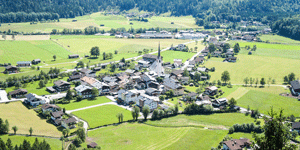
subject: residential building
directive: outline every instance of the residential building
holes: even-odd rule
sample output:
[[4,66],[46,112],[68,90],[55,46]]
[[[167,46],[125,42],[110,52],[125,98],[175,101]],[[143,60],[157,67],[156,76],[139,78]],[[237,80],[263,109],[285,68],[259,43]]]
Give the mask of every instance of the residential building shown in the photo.
[[80,86],[75,87],[75,90],[79,96],[82,96],[82,98],[85,98],[83,99],[87,98],[91,98],[92,96],[92,88],[88,86],[82,85],[78,85]]
[[[158,56],[156,55],[147,54],[143,55],[143,60],[151,63],[155,62],[158,58]],[[162,58],[162,57],[161,56],[161,58]]]
[[160,91],[154,88],[147,88],[145,91],[146,94],[150,96],[158,96],[162,93]]
[[[54,121],[62,119],[62,117],[64,114],[64,112],[62,111],[54,111],[56,112],[51,112],[50,115],[51,115],[51,119]],[[57,124],[58,126],[58,121]],[[60,122],[59,121],[59,123],[60,123]]]
[[181,50],[186,50],[186,48],[187,48],[185,44],[179,44],[177,47],[178,50],[183,51]]
[[[199,94],[192,92],[189,93],[183,96],[183,100],[185,101],[192,100],[192,101],[196,100]],[[190,98],[190,99],[189,100],[189,98]]]
[[300,80],[294,80],[296,81],[291,81],[291,91],[293,95],[300,96]]
[[209,43],[211,43],[216,44],[218,41],[217,37],[212,37],[209,39]]
[[138,98],[138,101],[135,103],[141,108],[142,108],[146,106],[149,106],[150,110],[152,111],[158,107],[159,98],[158,97],[150,96],[145,94],[141,94]]
[[184,72],[183,70],[175,70],[171,72],[170,77],[173,76],[175,76],[176,79],[178,79],[182,77]]
[[224,141],[223,144],[223,150],[243,150],[244,148],[249,149],[250,149],[251,144],[252,144],[249,139],[231,139],[233,140]]
[[41,108],[43,112],[43,113],[48,111],[49,112],[54,112],[59,110],[59,107],[53,104],[43,104],[41,107]]
[[79,58],[79,55],[78,54],[74,54],[72,55],[68,55],[69,60],[70,59]]
[[38,106],[39,105],[46,104],[44,103],[49,103],[50,100],[45,97],[39,96],[35,94],[31,93],[30,93],[26,95],[26,100],[24,101],[25,103],[30,105],[34,107]]
[[33,61],[32,59],[32,64],[36,64],[34,65],[41,63],[41,60],[39,59],[34,59]]
[[96,76],[96,72],[89,69],[81,69],[79,72],[83,74],[88,77],[95,77]]
[[31,61],[19,61],[21,62],[17,62],[17,67],[30,67],[31,65]]
[[202,64],[204,62],[204,58],[200,57],[198,57],[194,59],[195,63],[198,64]]
[[138,96],[140,96],[140,93],[136,91],[138,90],[133,90],[127,91],[123,90],[119,90],[118,93],[118,99],[124,101],[124,103],[129,104],[135,102],[139,101],[138,100]]
[[61,126],[65,128],[71,129],[77,127],[74,125],[78,122],[77,121],[75,117],[71,117],[67,119],[62,119],[61,122]]
[[225,62],[236,62],[237,61],[237,57],[229,57],[227,58],[226,58],[222,61]]
[[8,65],[10,66],[5,67],[5,71],[4,72],[5,74],[18,73],[18,68],[14,66]]
[[71,84],[67,82],[62,80],[57,80],[59,81],[55,81],[53,82],[54,84],[53,88],[57,91],[60,92],[69,90],[71,86]]
[[18,98],[25,97],[25,95],[29,92],[25,89],[19,89],[8,93],[9,96],[11,96],[11,98]]
[[229,103],[228,102],[227,98],[220,98],[216,100],[214,100],[213,99],[212,104],[214,107],[218,107],[225,106]]
[[214,96],[216,93],[217,95],[218,89],[216,86],[210,86],[205,88],[205,92],[204,93],[208,95]]
[[300,134],[300,122],[293,122],[292,125],[292,130],[294,131],[298,131]]
[[174,91],[174,95],[176,96],[183,95],[184,93],[184,87],[182,87],[180,83],[178,83],[180,82],[176,80],[171,78],[165,78],[163,81],[164,88],[164,92],[168,92],[166,91],[172,90]]

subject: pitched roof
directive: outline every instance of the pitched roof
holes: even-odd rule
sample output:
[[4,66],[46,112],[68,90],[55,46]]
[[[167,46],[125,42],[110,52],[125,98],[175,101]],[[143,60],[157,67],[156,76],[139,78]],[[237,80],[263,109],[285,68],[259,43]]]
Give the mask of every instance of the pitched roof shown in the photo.
[[55,83],[53,84],[59,87],[63,85],[69,85],[71,84],[67,82],[62,80],[60,80],[52,82]]
[[296,90],[300,89],[300,80],[294,80],[296,81],[291,81],[291,85],[294,90]]
[[59,107],[53,104],[44,104],[40,107],[43,109],[53,108],[57,108],[58,110]]
[[92,142],[88,144],[89,147],[94,148],[98,146],[97,143],[93,142]]
[[76,87],[75,86],[75,90],[79,92],[82,92],[88,89],[91,90],[92,88],[88,86],[82,85],[80,85]]
[[18,66],[20,64],[31,64],[31,61],[21,61],[17,62]]
[[63,111],[58,111],[54,112],[51,112],[51,116],[53,116],[55,118],[60,117],[64,115]]
[[146,54],[142,56],[144,57],[143,58],[153,59],[157,59],[159,57],[156,55]]
[[10,92],[9,91],[9,95],[14,95],[19,93],[23,93],[27,94],[29,92],[25,89],[17,89],[17,90]]
[[181,74],[183,74],[184,71],[182,70],[175,70],[171,73],[174,74],[177,76]]
[[80,79],[81,81],[86,83],[90,85],[95,84],[93,83],[100,82],[96,79],[91,77],[84,76],[86,77],[83,77]]
[[174,89],[181,88],[182,87],[177,80],[170,78],[165,78],[163,81],[163,83],[164,85],[170,87],[168,88]]
[[77,121],[76,118],[72,117],[64,120],[62,121],[67,124],[71,123],[75,123]]
[[13,69],[11,68],[16,69],[17,69],[17,67],[9,65],[10,66],[6,66],[5,69],[8,69],[6,70],[11,69]]
[[224,141],[223,143],[231,150],[240,150],[247,145],[250,145],[251,143],[249,139],[231,139],[233,140]]

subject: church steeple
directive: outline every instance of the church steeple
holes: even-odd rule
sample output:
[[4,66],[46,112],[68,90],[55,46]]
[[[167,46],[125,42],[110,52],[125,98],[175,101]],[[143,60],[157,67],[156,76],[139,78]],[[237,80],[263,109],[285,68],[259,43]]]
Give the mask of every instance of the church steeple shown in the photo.
[[158,59],[161,59],[160,50],[160,43],[159,41],[158,50]]

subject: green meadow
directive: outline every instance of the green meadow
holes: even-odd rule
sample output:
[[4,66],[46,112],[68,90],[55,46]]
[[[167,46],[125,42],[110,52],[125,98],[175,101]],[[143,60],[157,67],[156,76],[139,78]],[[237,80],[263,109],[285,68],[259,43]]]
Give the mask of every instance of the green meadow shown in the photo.
[[67,110],[74,110],[80,108],[91,106],[104,103],[110,102],[112,101],[104,96],[100,96],[102,97],[98,97],[94,100],[90,100],[86,99],[79,102],[75,101],[75,100],[68,104],[57,104],[59,107],[64,108]]
[[271,43],[275,43],[290,44],[300,44],[300,41],[295,40],[285,37],[278,35],[273,35],[269,34],[267,35],[262,35],[261,34],[260,39],[265,42],[268,41]]
[[93,128],[109,124],[118,123],[118,118],[116,117],[118,113],[123,113],[124,119],[123,117],[123,121],[131,120],[132,119],[131,112],[128,110],[124,110],[126,109],[113,105],[103,105],[105,106],[96,107],[84,110],[73,112],[73,114],[84,120],[88,122],[89,126],[89,128]]

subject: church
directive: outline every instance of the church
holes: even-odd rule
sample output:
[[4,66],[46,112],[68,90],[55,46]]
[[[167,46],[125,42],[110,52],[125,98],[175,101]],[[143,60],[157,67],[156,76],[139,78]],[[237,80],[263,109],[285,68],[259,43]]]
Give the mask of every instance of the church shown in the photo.
[[158,55],[156,61],[154,61],[152,65],[151,65],[149,69],[151,71],[149,72],[153,72],[156,73],[159,77],[164,76],[164,69],[162,65],[163,63],[162,58],[160,52],[160,45],[159,43],[158,50]]

